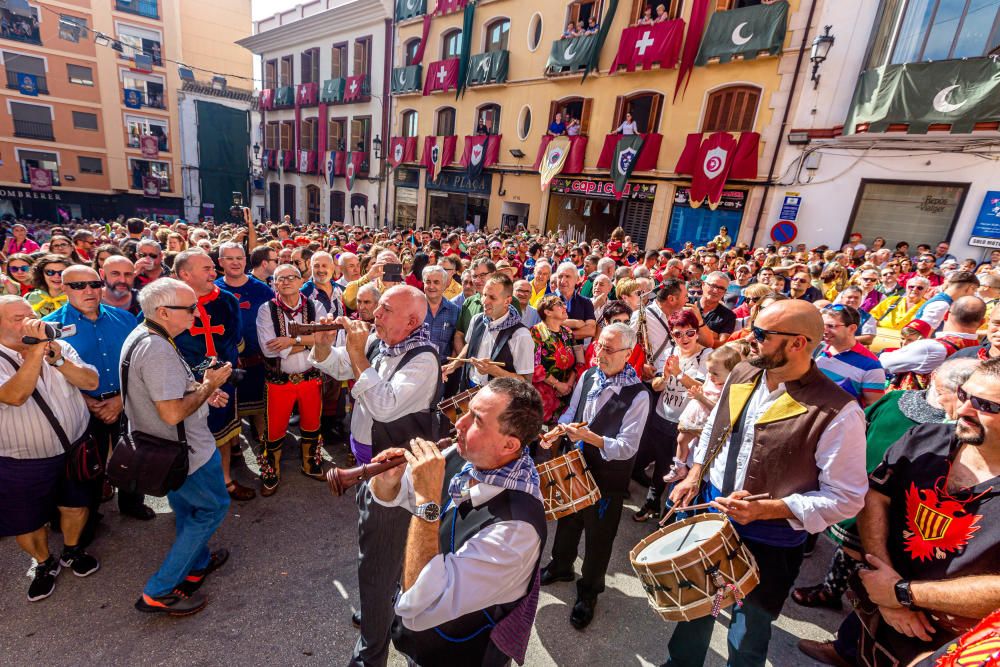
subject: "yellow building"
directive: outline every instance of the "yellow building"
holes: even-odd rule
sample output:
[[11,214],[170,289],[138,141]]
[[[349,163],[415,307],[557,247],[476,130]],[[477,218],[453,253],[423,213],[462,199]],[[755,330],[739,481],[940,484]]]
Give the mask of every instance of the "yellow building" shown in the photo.
[[[570,3],[521,0],[480,0],[475,10],[469,42],[474,84],[457,101],[455,91],[422,93],[449,80],[450,61],[462,55],[463,0],[397,0],[392,138],[416,137],[416,160],[394,169],[395,224],[465,225],[467,220],[494,229],[525,224],[529,229],[564,233],[576,239],[605,237],[618,225],[646,248],[711,239],[724,224],[735,239],[749,239],[756,222],[766,177],[806,31],[799,1],[710,0],[703,31],[691,37],[691,11],[699,2],[669,2],[667,25],[643,26],[626,34],[657,1],[619,0],[598,58],[598,68],[584,79],[581,71],[566,74],[547,67],[552,54],[572,55],[588,46],[578,37],[579,49],[561,40],[569,22],[606,21],[612,0],[580,0]],[[691,208],[687,202],[691,177],[673,171],[690,133],[760,133],[758,177],[728,182],[718,209]],[[542,143],[557,111],[576,118],[582,139],[572,138],[583,157],[578,173],[563,173],[543,192],[536,165]],[[609,192],[608,141],[612,151],[617,138],[607,138],[621,126],[632,112],[639,133],[658,135],[647,138],[625,197],[619,202]],[[501,134],[498,161],[473,180],[459,164],[466,138],[478,130]],[[437,182],[428,184],[423,163],[426,137],[456,135],[455,164],[444,168]],[[682,38],[702,44],[697,66],[692,68],[688,87],[674,100]],[[625,61],[656,49],[667,65],[609,72],[621,49]],[[431,13],[426,48],[419,66],[414,65],[424,25],[423,10]],[[493,67],[494,59],[508,59],[506,83],[501,83],[503,67]]]
[[190,66],[193,80],[211,84],[212,71],[228,75],[228,85],[252,90],[252,59],[233,41],[250,33],[250,0],[171,0],[65,0],[61,1],[1,0],[0,5],[0,55],[7,84],[0,92],[6,113],[0,115],[0,214],[29,215],[52,221],[73,217],[110,217],[121,214],[183,215],[180,97],[184,85],[177,62]]

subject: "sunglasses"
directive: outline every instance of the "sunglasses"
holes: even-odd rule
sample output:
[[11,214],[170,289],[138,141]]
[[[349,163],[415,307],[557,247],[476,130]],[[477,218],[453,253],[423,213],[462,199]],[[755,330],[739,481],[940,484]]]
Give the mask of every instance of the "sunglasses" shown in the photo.
[[141,253],[138,256],[141,258],[157,259],[161,256],[159,254]]
[[193,315],[197,309],[198,303],[187,306],[175,305],[165,305],[162,307],[172,310],[178,310],[187,311],[188,313]]
[[50,277],[61,275],[65,269],[56,270],[54,269],[44,269],[44,275]]
[[925,287],[923,286],[917,285],[913,285],[911,286],[907,286],[907,290],[921,291],[925,289]]
[[972,395],[968,393],[960,386],[955,393],[960,403],[964,404],[968,400],[976,411],[991,414],[996,414],[1000,413],[1000,403]]
[[21,266],[8,266],[8,271],[12,273],[22,272],[26,272],[30,271],[30,266],[26,265]]
[[676,339],[679,338],[689,338],[697,336],[697,330],[693,329],[690,329],[681,331],[680,330],[671,332],[671,336]]
[[104,285],[103,281],[97,280],[91,281],[76,281],[64,283],[67,287],[73,290],[82,290],[88,287],[92,289],[102,289]]
[[790,332],[785,332],[773,330],[766,330],[756,326],[751,329],[752,336],[759,342],[764,342],[769,335],[776,335],[793,337],[800,336],[804,337],[806,340],[811,342],[811,339],[803,334]]

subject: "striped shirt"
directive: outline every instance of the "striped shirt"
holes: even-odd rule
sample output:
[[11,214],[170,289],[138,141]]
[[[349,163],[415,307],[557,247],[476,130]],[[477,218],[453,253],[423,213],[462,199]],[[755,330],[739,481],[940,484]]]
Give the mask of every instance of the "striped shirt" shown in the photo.
[[825,375],[861,402],[863,392],[871,392],[884,393],[886,382],[885,372],[877,358],[863,345],[857,342],[854,347],[838,354],[831,354],[830,346],[824,346],[817,355],[816,364]]
[[[18,459],[37,459],[53,457],[65,453],[62,444],[34,398],[30,398],[22,406],[15,406],[0,402],[0,456]],[[59,370],[43,361],[37,388],[72,442],[78,440],[84,433],[88,425],[90,414],[80,390],[71,384]],[[62,348],[62,354],[69,361],[97,372],[93,366],[83,363],[76,351],[66,341],[56,341]],[[15,375],[15,371],[5,359],[0,358],[0,385],[5,384]],[[24,360],[22,355],[0,344],[0,350],[23,366]]]

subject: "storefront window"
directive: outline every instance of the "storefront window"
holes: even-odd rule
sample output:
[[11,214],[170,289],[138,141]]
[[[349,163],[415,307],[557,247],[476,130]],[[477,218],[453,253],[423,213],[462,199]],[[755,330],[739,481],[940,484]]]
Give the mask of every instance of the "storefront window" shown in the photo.
[[690,240],[696,247],[705,244],[717,236],[721,227],[725,226],[732,238],[737,237],[742,219],[748,192],[740,190],[724,190],[720,205],[713,211],[706,203],[698,208],[692,208],[689,203],[690,197],[688,188],[678,188],[675,193],[668,232],[664,245],[678,251]]
[[875,181],[862,181],[851,225],[845,234],[860,232],[865,240],[880,236],[886,239],[886,247],[893,248],[898,241],[935,243],[949,239],[956,220],[968,190],[968,185],[958,184]]

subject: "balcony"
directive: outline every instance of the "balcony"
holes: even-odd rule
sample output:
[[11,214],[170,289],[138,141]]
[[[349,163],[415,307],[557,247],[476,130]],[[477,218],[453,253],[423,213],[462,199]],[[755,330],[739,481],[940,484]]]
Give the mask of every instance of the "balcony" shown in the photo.
[[22,120],[14,118],[14,136],[20,138],[55,141],[52,122],[43,122]]
[[680,55],[684,36],[685,22],[679,18],[651,25],[632,26],[623,30],[617,53],[609,71],[613,74],[623,67],[627,72],[634,72],[639,68],[650,71],[655,63],[662,69],[676,68]]
[[37,14],[38,10],[33,8],[29,8],[33,14],[29,17],[13,11],[7,7],[5,3],[0,3],[0,38],[32,44],[41,45],[39,23]]
[[[167,136],[163,135],[155,135],[157,138],[158,151],[163,152],[169,152],[169,142]],[[134,134],[128,134],[128,148],[138,149],[141,148],[141,136]]]
[[393,69],[391,83],[391,93],[395,95],[414,93],[420,93],[422,84],[422,64],[417,64],[404,67],[398,67]]
[[499,50],[473,55],[470,59],[469,68],[467,76],[467,84],[471,86],[502,83],[507,81],[509,69],[509,50]]
[[283,86],[276,89],[273,100],[273,109],[293,107],[295,102],[295,90],[294,86]]
[[595,34],[590,34],[571,38],[555,40],[552,45],[546,68],[546,75],[554,75],[572,73],[583,71],[589,66],[600,46],[599,35]]
[[158,8],[158,0],[116,0],[115,7],[118,11],[126,12],[149,18],[159,19]]
[[[31,184],[30,173],[31,168],[46,168],[44,167],[39,167],[38,163],[33,161],[29,162],[29,161],[22,160],[20,164],[21,172],[21,177],[20,182],[26,184]],[[59,173],[57,168],[53,169],[47,169],[51,174],[52,182],[52,186],[60,186],[61,184]],[[56,163],[50,163],[54,165]]]
[[[7,78],[7,88],[13,90],[20,90],[20,83],[19,76],[23,74],[23,73],[8,70],[6,74]],[[36,86],[36,90],[38,94],[48,94],[47,81],[46,77],[43,75],[34,75]]]

